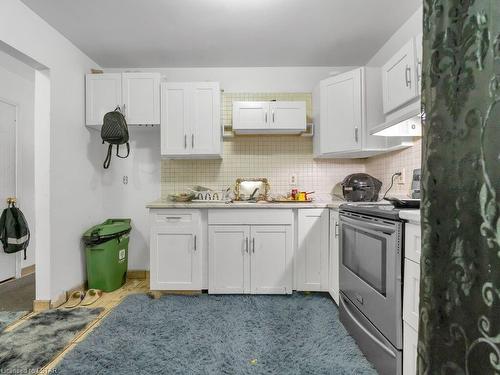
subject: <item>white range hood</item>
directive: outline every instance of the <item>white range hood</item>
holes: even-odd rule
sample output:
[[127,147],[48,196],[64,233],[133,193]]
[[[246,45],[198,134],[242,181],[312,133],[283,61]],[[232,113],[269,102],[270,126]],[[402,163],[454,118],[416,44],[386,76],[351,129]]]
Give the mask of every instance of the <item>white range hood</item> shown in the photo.
[[387,121],[371,129],[370,134],[373,135],[389,137],[422,137],[421,124],[421,114],[420,101],[416,101],[393,114],[386,116]]

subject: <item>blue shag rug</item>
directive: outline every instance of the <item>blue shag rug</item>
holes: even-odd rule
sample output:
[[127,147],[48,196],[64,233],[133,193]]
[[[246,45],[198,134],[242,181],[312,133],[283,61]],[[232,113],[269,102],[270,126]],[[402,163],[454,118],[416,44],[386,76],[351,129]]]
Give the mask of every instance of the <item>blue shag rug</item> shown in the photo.
[[95,309],[87,308],[78,308],[70,310],[57,309],[41,312],[27,319],[11,331],[0,333],[0,374],[36,374],[68,345],[78,332],[85,328],[87,324],[96,319],[102,308]]
[[146,295],[133,295],[126,298],[92,333],[65,356],[55,370],[57,374],[279,374],[299,374],[372,375],[377,373],[362,354],[339,320],[336,306],[329,297],[317,294],[308,295],[296,293],[290,296],[209,295],[189,296],[165,296],[155,301]]
[[11,324],[20,319],[24,316],[28,314],[28,311],[0,311],[0,332],[1,332]]

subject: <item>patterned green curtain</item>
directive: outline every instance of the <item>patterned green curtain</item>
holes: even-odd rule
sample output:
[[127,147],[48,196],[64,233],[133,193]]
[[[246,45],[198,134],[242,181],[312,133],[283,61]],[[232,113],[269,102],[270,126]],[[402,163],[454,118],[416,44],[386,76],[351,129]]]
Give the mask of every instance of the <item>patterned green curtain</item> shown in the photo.
[[418,371],[419,374],[500,374],[500,46],[500,0],[424,0],[424,32],[423,103],[424,113],[422,227],[422,245]]

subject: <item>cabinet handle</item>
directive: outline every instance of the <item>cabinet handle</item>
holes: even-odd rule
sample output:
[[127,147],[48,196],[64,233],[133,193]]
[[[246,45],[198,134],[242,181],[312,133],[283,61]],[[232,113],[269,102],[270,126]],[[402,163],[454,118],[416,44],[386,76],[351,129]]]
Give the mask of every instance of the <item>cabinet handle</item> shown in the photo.
[[194,251],[197,251],[197,237],[198,236],[194,235]]
[[186,150],[187,146],[187,136],[185,133],[184,138],[184,147]]
[[124,117],[128,117],[126,115],[126,106],[127,105],[123,104],[123,113]]
[[276,112],[272,111],[272,122],[275,123],[275,113]]
[[191,144],[192,142],[192,148],[194,148],[194,135],[193,133],[191,139],[192,137],[191,141],[192,140]]
[[337,221],[335,224],[335,238],[338,238],[339,234],[339,224]]
[[268,114],[266,111],[265,116],[265,123],[269,122],[268,121]]
[[359,131],[358,127],[355,127],[354,132],[355,141],[357,144],[359,136]]
[[405,73],[406,87],[411,87],[411,68],[408,66],[406,66]]
[[245,250],[248,254],[249,250],[249,240],[247,236],[245,239]]
[[252,241],[252,250],[253,248],[252,252],[255,253],[255,238],[253,238]]

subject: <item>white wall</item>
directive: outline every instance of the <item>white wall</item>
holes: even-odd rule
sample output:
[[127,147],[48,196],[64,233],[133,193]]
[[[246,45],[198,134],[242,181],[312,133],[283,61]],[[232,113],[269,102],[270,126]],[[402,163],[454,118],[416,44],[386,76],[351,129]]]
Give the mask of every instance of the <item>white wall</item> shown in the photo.
[[220,68],[164,68],[134,69],[106,69],[106,72],[135,71],[147,71],[160,72],[167,81],[187,82],[192,81],[215,81],[220,82],[221,88],[227,92],[311,92],[313,88],[322,79],[326,78],[330,75],[335,75],[353,68],[351,67],[233,67],[224,67]]
[[[34,69],[5,53],[0,50],[0,98],[4,99],[17,105],[18,116],[17,121],[17,191],[18,205],[23,212],[29,224],[31,232],[31,240],[27,252],[27,260],[22,257],[21,266],[22,268],[35,264],[35,241],[36,237],[34,223],[34,103],[35,81],[35,73]],[[5,202],[1,201],[0,206],[2,208]]]
[[37,283],[44,283],[43,287],[37,284],[37,299],[57,299],[68,289],[78,285],[85,279],[82,246],[80,238],[83,231],[103,218],[102,205],[102,176],[100,165],[102,161],[99,134],[90,131],[84,125],[84,74],[98,65],[84,54],[53,28],[18,0],[1,0],[0,5],[0,41],[10,47],[50,69],[51,105],[50,144],[38,152],[50,149],[50,175],[38,177],[49,178],[50,188],[50,209],[42,213],[50,223],[50,243],[37,250],[37,256],[50,260],[50,280],[40,280],[37,272]]
[[391,36],[391,37],[369,61],[366,65],[373,67],[381,67],[399,50],[412,38],[422,32],[423,28],[423,8],[421,7]]

